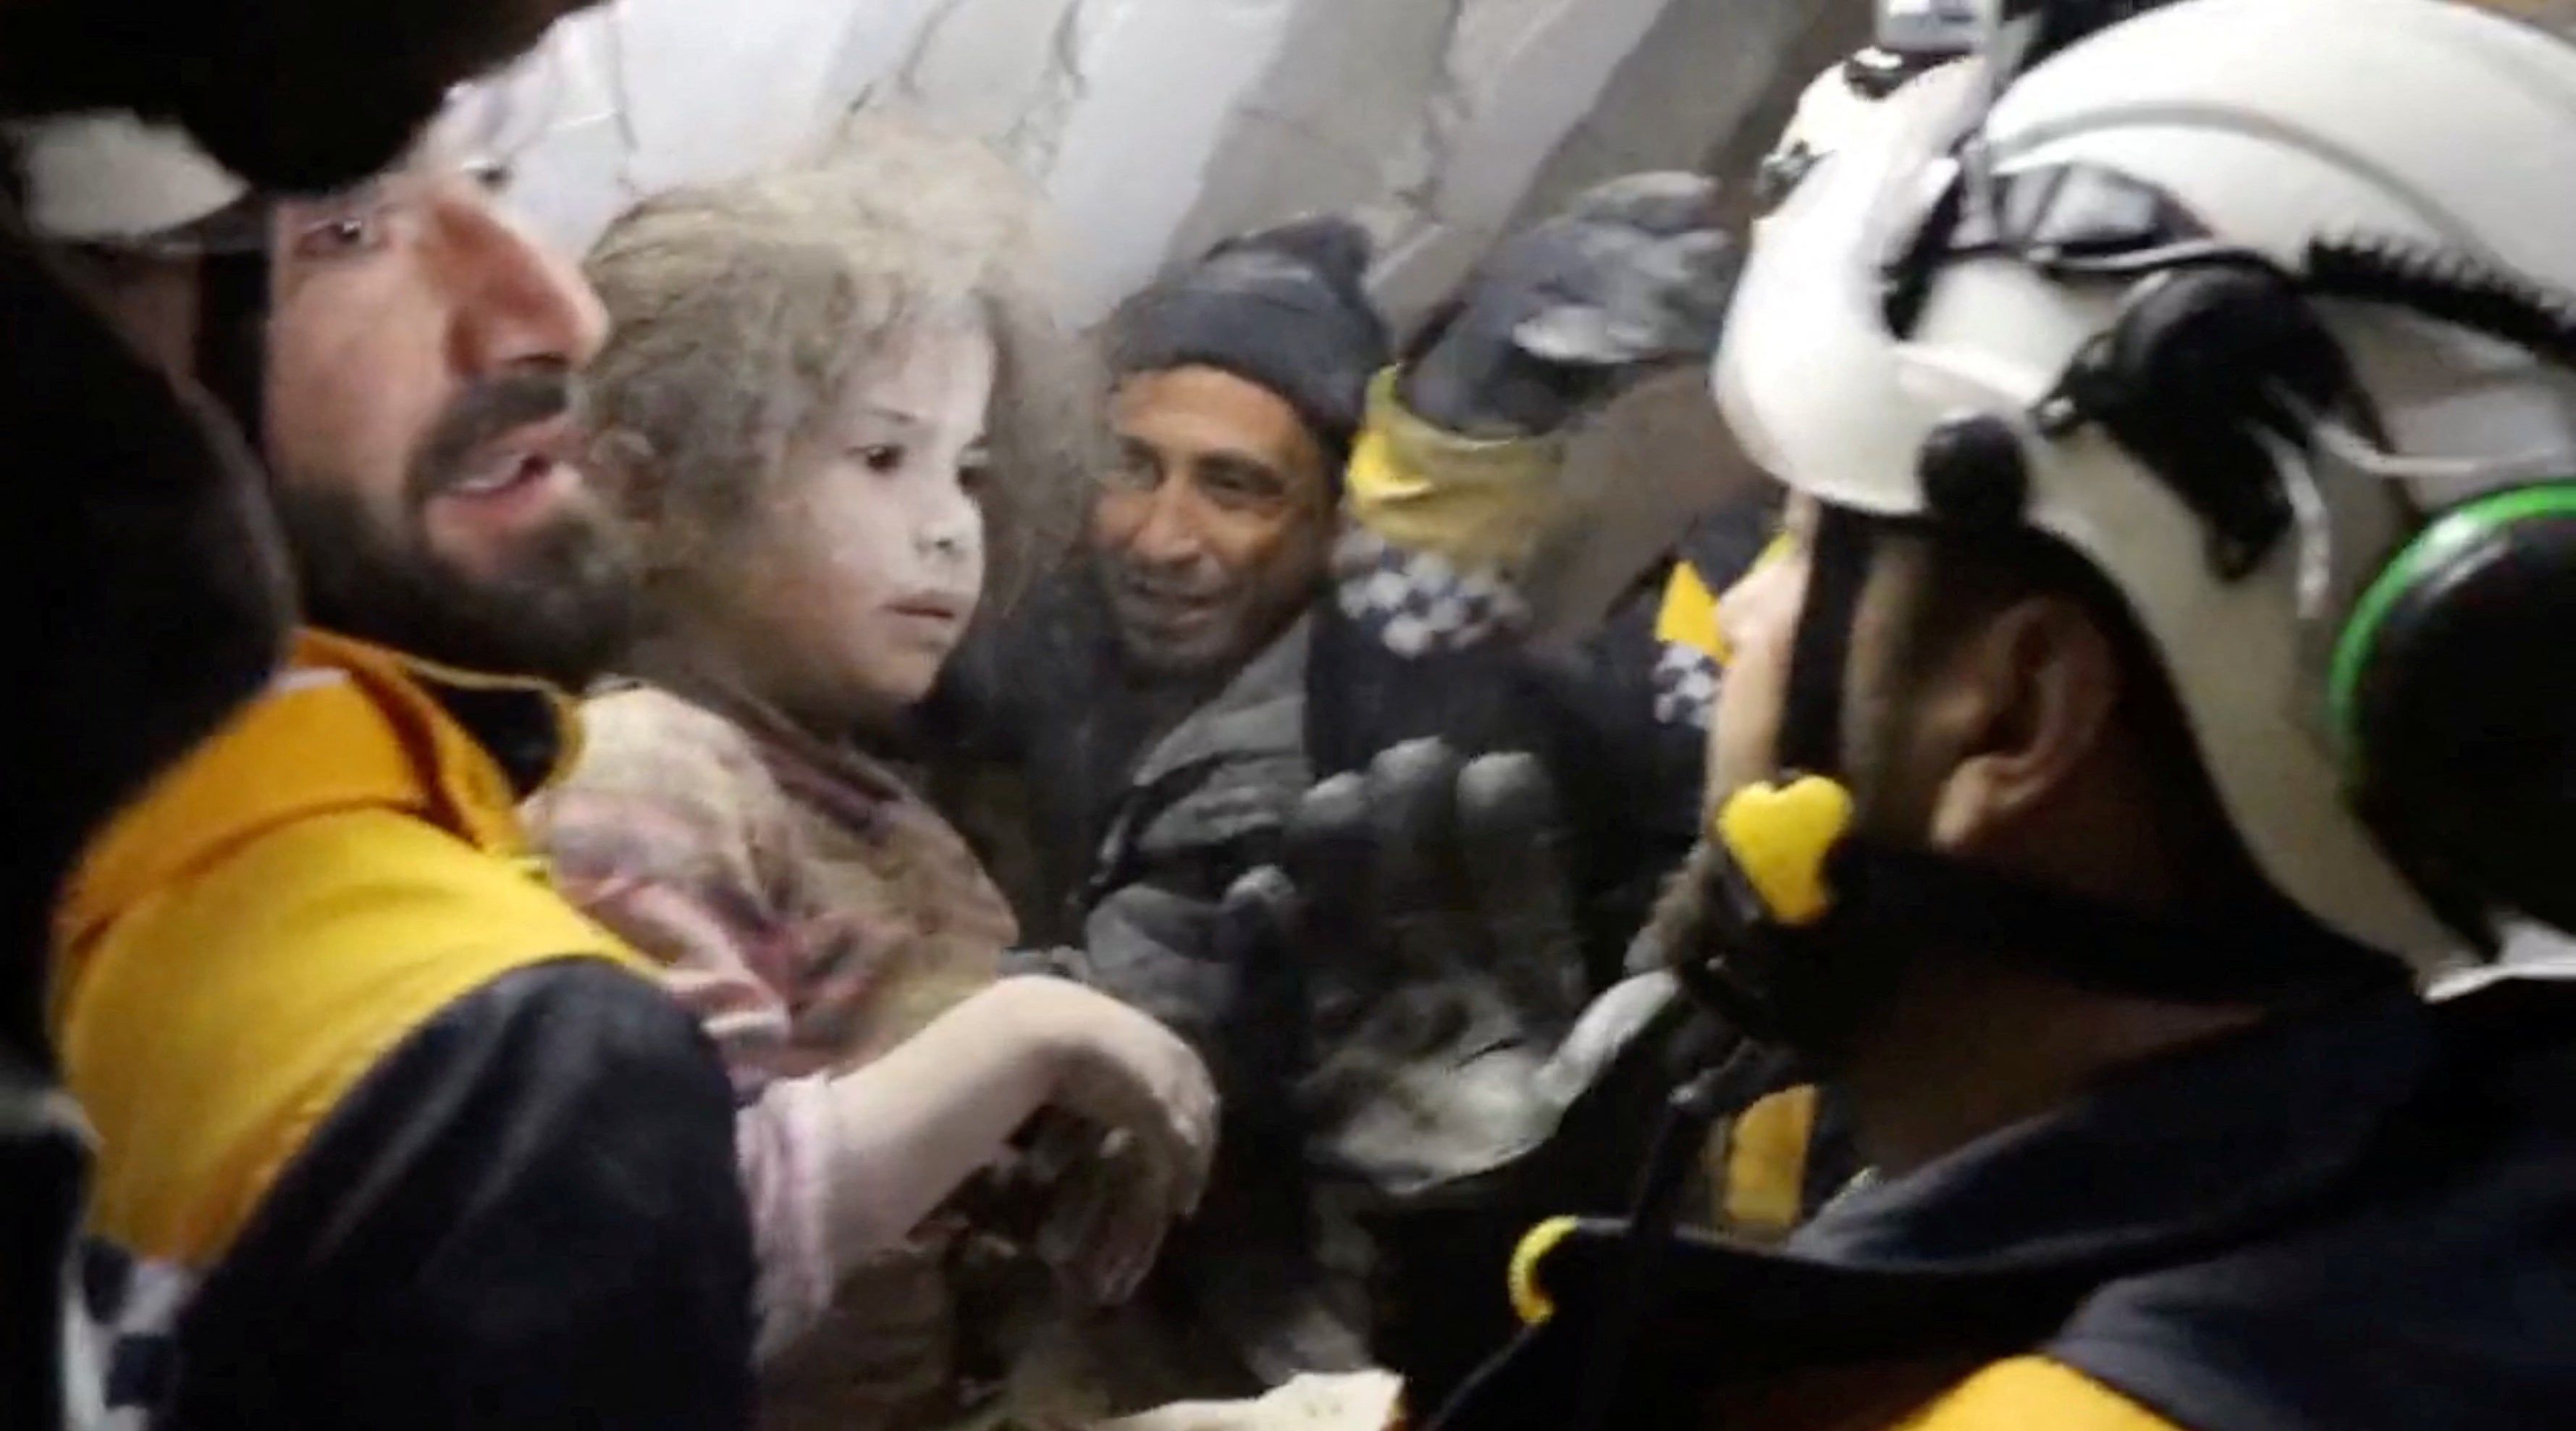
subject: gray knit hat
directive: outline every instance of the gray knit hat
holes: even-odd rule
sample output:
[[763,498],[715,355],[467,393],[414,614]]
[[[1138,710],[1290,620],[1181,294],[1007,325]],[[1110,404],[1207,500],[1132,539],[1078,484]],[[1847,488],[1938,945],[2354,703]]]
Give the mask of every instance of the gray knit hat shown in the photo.
[[1190,366],[1215,367],[1272,391],[1296,409],[1328,449],[1346,453],[1361,424],[1369,381],[1392,360],[1388,330],[1364,288],[1373,245],[1364,230],[1344,218],[1307,219],[1223,242],[1194,264],[1160,280],[1125,303],[1111,319],[1108,348],[1112,370],[1120,376]]

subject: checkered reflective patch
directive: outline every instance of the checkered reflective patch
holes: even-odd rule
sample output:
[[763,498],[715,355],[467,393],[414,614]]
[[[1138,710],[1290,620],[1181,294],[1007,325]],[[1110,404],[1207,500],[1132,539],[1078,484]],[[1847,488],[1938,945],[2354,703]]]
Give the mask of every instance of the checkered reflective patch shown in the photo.
[[1340,610],[1400,657],[1416,657],[1470,648],[1523,629],[1529,624],[1530,610],[1509,571],[1464,569],[1440,555],[1403,548],[1366,529],[1353,526],[1337,543],[1333,564]]
[[93,1238],[83,1242],[80,1270],[81,1300],[90,1339],[104,1364],[106,1414],[102,1431],[147,1431],[153,1409],[168,1397],[176,1371],[178,1322],[198,1287],[195,1273],[176,1264],[139,1261],[112,1244]]
[[1720,680],[1720,667],[1707,652],[1685,643],[1665,642],[1652,675],[1655,720],[1663,725],[1687,725],[1706,730]]

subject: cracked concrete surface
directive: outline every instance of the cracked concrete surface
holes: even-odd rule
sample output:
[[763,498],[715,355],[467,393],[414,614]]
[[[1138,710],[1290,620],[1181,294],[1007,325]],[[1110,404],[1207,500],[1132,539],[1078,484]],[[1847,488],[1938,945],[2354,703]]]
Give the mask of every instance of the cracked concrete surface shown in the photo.
[[[1062,221],[1070,318],[1089,321],[1168,263],[1251,227],[1330,208],[1355,212],[1383,241],[1376,290],[1399,322],[1414,318],[1453,289],[1498,235],[1536,219],[1594,181],[1643,168],[1697,167],[1740,182],[1817,69],[1865,39],[1869,7],[1825,0],[616,0],[560,29],[567,120],[519,165],[521,204],[564,245],[579,249],[627,202],[661,187],[754,169],[818,140],[852,109],[894,105],[990,140],[1047,188]],[[1684,514],[1745,477],[1694,382],[1680,377],[1634,399],[1576,445],[1575,483],[1593,505],[1583,548],[1555,567],[1553,608],[1576,619],[1605,600]],[[2576,0],[2491,0],[2564,31],[2576,17]]]
[[[1091,321],[1163,267],[1235,232],[1325,209],[1355,212],[1382,240],[1375,287],[1394,318],[1407,323],[1449,293],[1500,234],[1537,218],[1592,182],[1642,168],[1709,166],[1724,178],[1746,173],[1815,69],[1862,40],[1869,9],[1814,0],[614,0],[560,28],[544,59],[559,93],[554,131],[517,163],[519,205],[564,247],[582,249],[623,206],[661,188],[754,170],[823,140],[853,110],[891,106],[988,140],[1045,187],[1058,213],[1069,319]],[[1543,605],[1561,630],[1599,608],[1691,512],[1745,479],[1695,377],[1681,374],[1632,399],[1577,441],[1571,479],[1588,507],[1583,535],[1543,571]]]
[[623,203],[672,184],[726,176],[795,154],[856,108],[894,105],[990,140],[1047,187],[1070,239],[1065,279],[1076,319],[1093,318],[1168,262],[1246,228],[1327,208],[1356,210],[1386,242],[1380,288],[1400,318],[1438,299],[1540,191],[1648,149],[1687,162],[1723,140],[1722,127],[1776,85],[1772,61],[1818,0],[618,0],[565,26],[554,47],[615,102],[562,127],[522,161],[521,199],[562,243],[583,246]]

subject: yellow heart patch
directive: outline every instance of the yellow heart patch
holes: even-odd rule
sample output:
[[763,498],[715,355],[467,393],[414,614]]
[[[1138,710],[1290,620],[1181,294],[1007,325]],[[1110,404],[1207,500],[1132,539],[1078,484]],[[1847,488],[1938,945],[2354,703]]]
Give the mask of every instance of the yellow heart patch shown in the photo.
[[1849,792],[1832,780],[1808,775],[1784,787],[1758,784],[1731,795],[1714,817],[1712,834],[1728,851],[1770,913],[1783,923],[1800,927],[1821,918],[1830,900],[1822,876],[1825,858],[1850,825],[1853,805]]

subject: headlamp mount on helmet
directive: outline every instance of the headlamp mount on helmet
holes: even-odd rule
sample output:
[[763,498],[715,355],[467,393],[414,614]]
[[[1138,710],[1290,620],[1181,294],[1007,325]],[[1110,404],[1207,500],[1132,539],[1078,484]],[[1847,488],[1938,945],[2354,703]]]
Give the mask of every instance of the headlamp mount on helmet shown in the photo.
[[[274,220],[285,195],[253,188],[215,162],[186,131],[118,112],[98,112],[22,122],[8,131],[30,224],[47,241],[113,258],[189,263],[196,269],[195,379],[230,412],[257,449],[265,406],[266,345]],[[558,29],[528,55],[501,72],[455,86],[414,147],[498,187],[516,160],[557,132],[610,117],[567,102],[605,88],[583,73],[573,33]]]
[[1848,56],[1840,68],[1841,79],[1853,93],[1873,102],[1882,99],[1921,73],[1974,51],[1986,23],[1976,0],[1878,0],[1872,44]]
[[1790,125],[1756,167],[1753,188],[1756,214],[1770,213],[1844,139],[1855,117],[1872,109],[1915,78],[1973,52],[1987,25],[1978,0],[1878,0],[1872,41],[1818,75],[1801,95]]

